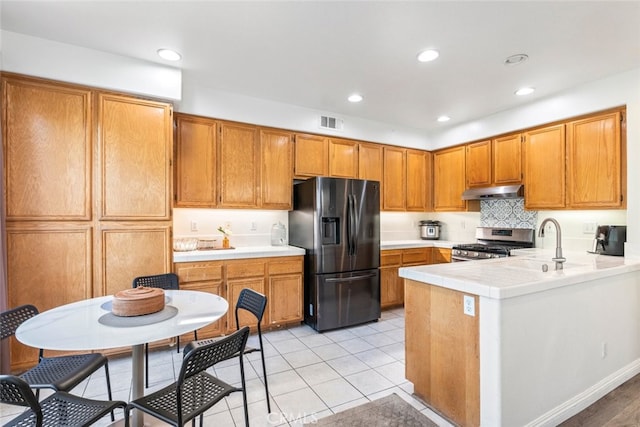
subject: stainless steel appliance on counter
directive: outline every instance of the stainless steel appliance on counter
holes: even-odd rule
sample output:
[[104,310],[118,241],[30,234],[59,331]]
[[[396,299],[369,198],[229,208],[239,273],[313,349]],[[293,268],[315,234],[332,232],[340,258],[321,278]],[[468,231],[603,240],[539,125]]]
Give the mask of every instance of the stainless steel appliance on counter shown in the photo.
[[603,225],[597,227],[596,236],[594,240],[594,246],[591,252],[605,255],[624,256],[624,245],[626,241],[626,226]]
[[294,209],[289,212],[289,244],[306,249],[305,263],[304,320],[318,332],[377,320],[380,316],[380,282],[379,277],[380,247],[379,214],[380,196],[380,185],[378,181],[317,177],[294,185]]
[[440,235],[440,231],[441,225],[440,221],[430,220],[423,220],[419,222],[420,234],[421,239],[426,240],[435,240],[439,239]]
[[535,237],[534,229],[505,228],[483,227],[477,227],[475,236],[478,242],[467,244],[454,245],[452,248],[452,262],[463,261],[479,260],[504,257],[510,256],[510,250],[515,249],[530,248],[534,247]]

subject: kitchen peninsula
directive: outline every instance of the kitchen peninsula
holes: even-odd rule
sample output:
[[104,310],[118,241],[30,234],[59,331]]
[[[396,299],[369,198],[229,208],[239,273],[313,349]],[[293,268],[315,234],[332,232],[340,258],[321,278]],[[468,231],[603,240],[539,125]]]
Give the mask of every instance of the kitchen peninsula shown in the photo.
[[504,426],[555,425],[583,409],[640,371],[640,339],[635,332],[640,321],[640,260],[575,252],[566,253],[565,270],[555,271],[551,252],[537,249],[518,250],[519,256],[490,260],[400,268],[400,274],[405,280],[406,358],[406,378],[414,384],[414,392],[433,408],[457,424],[465,426]]

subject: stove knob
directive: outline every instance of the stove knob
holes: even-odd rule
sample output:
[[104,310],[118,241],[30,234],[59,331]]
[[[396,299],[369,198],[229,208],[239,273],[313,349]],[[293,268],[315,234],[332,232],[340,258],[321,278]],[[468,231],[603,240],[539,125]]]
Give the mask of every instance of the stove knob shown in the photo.
[[465,256],[469,255],[468,254],[468,251],[463,251],[465,250],[461,251],[461,254]]
[[473,252],[470,254],[472,257],[477,257],[475,258],[479,257],[479,253],[477,252]]

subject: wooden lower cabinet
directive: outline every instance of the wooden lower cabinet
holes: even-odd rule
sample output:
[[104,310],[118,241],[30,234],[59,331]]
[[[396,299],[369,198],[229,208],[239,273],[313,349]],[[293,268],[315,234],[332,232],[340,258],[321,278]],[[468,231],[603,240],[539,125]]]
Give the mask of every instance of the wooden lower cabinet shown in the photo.
[[451,262],[451,248],[441,248],[433,247],[432,250],[432,254],[431,263],[436,264],[443,263],[447,263]]
[[[176,263],[174,272],[178,275],[180,284],[180,289],[208,292],[221,296],[226,299],[226,292],[223,281],[223,263],[219,261],[209,261],[207,262]],[[226,331],[226,322],[224,317],[205,327],[198,330],[198,339],[209,337],[218,336],[222,334]],[[180,338],[186,343],[193,338],[193,334],[189,333]]]
[[399,278],[398,271],[402,263],[402,250],[384,250],[380,252],[380,295],[381,309],[386,309],[404,304],[404,296],[402,278]]
[[479,426],[480,422],[479,328],[479,317],[478,296],[472,296],[475,301],[475,316],[470,316],[463,313],[463,293],[406,279],[405,284],[405,361],[406,377],[414,386],[414,393],[435,409],[458,425],[465,426]]
[[428,247],[421,248],[396,249],[392,250],[382,250],[380,254],[380,289],[381,309],[387,309],[404,305],[405,296],[404,291],[404,281],[398,274],[399,267],[405,267],[441,263],[448,263],[451,259],[451,249],[446,248]]
[[[303,320],[302,310],[303,298],[303,256],[285,257],[257,258],[220,261],[210,261],[174,263],[174,270],[179,277],[181,289],[192,289],[215,293],[228,300],[229,308],[227,315],[215,323],[198,331],[198,338],[208,338],[236,331],[235,308],[240,292],[245,288],[250,288],[267,296],[267,306],[261,327],[266,328],[298,323]],[[256,328],[255,318],[251,314],[240,312],[240,324]],[[185,338],[190,339],[188,333]]]

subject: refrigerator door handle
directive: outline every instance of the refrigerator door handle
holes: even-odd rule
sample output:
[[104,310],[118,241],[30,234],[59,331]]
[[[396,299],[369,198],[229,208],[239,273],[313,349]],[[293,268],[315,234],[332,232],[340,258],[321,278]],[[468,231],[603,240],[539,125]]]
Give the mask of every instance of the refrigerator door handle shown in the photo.
[[376,275],[372,273],[364,275],[363,275],[344,278],[328,278],[324,281],[329,283],[334,282],[344,282],[360,280],[375,277]]
[[348,244],[349,246],[348,251],[349,255],[353,256],[357,255],[357,233],[356,210],[356,201],[354,195],[350,194],[348,197],[348,228],[349,226],[348,235]]

